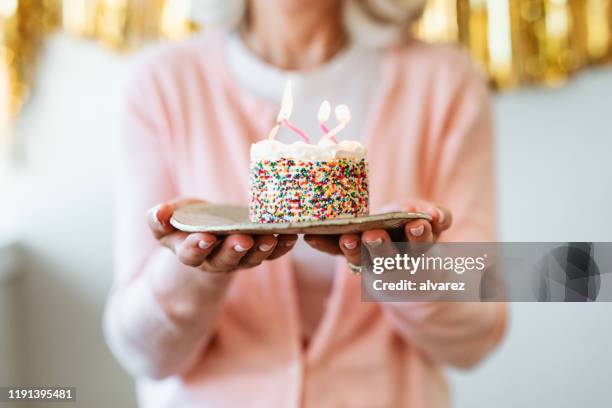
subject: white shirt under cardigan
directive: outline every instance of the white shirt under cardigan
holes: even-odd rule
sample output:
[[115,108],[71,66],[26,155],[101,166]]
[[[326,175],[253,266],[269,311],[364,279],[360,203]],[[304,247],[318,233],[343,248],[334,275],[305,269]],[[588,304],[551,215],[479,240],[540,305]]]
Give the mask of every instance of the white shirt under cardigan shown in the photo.
[[[231,33],[230,37],[227,58],[232,73],[243,89],[262,99],[280,104],[284,86],[287,81],[291,81],[294,103],[291,121],[308,134],[315,144],[323,134],[320,129],[317,114],[322,101],[327,100],[332,104],[332,116],[328,122],[328,127],[333,128],[337,123],[333,113],[333,107],[339,104],[345,104],[350,107],[352,119],[346,128],[338,135],[338,140],[363,140],[363,131],[372,98],[379,82],[381,55],[380,50],[352,45],[325,64],[313,70],[296,72],[281,70],[262,61],[247,48],[237,33]],[[297,272],[317,273],[319,279],[324,277],[330,280],[334,265],[334,258],[312,248],[300,239],[292,252]],[[298,136],[283,126],[277,137],[279,141],[290,142],[300,140]]]

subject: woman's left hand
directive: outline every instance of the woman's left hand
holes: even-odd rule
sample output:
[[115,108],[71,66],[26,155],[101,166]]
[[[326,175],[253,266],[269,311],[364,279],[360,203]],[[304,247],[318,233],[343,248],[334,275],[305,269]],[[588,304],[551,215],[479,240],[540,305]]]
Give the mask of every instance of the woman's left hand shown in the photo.
[[[388,232],[381,229],[365,231],[361,234],[346,234],[338,236],[312,235],[305,235],[304,239],[313,248],[332,255],[344,255],[348,262],[355,265],[361,265],[361,243],[364,243],[371,252],[384,243],[394,242]],[[432,219],[431,223],[422,219],[409,222],[403,227],[402,241],[410,243],[435,243],[442,232],[448,229],[452,223],[452,214],[448,209],[428,203],[420,203],[412,205],[403,206],[402,211],[429,213]],[[394,241],[398,242],[398,237],[394,237]]]

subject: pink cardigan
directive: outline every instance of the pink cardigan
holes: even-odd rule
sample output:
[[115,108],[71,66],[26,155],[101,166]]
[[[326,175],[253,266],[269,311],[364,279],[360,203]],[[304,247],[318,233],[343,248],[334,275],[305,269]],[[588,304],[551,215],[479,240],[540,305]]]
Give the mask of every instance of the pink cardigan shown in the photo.
[[[229,276],[213,276],[181,265],[170,252],[159,247],[145,224],[146,210],[156,204],[179,196],[201,198],[212,202],[243,204],[247,202],[249,145],[265,136],[274,121],[278,106],[261,101],[239,89],[225,65],[223,37],[212,35],[160,48],[143,60],[129,84],[118,184],[117,235],[117,275],[104,318],[107,341],[120,362],[138,379],[139,399],[143,407],[448,407],[448,391],[441,366],[471,367],[485,357],[501,339],[506,323],[506,307],[500,303],[423,303],[381,304],[360,302],[360,278],[350,274],[339,257],[328,308],[307,350],[302,347],[290,256]],[[417,197],[442,204],[454,211],[454,226],[442,237],[447,241],[490,241],[495,239],[494,167],[488,91],[466,55],[451,47],[414,43],[386,52],[383,58],[383,78],[365,130],[370,172],[372,210]],[[184,297],[171,314],[160,306],[151,288],[151,279],[182,285]]]

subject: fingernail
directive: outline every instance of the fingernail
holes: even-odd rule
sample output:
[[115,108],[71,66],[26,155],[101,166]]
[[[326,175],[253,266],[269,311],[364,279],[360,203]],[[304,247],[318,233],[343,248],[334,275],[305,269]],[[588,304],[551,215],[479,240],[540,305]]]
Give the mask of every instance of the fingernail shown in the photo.
[[261,244],[258,249],[262,252],[267,252],[271,250],[274,246],[275,245],[269,244]]
[[296,241],[294,240],[290,241],[288,241],[284,244],[289,247],[294,245]]
[[417,227],[411,228],[410,231],[411,234],[416,237],[420,237],[423,234],[424,230],[424,225],[420,225]]
[[158,213],[161,206],[161,204],[158,204],[150,210],[150,215],[154,223],[159,226],[162,227],[162,224],[158,217]]
[[240,245],[241,244],[237,244],[233,247],[235,251],[240,253],[248,251],[249,248],[246,248]]
[[212,242],[210,243],[203,240],[202,240],[198,242],[198,247],[203,250],[209,248],[212,244]]
[[345,248],[346,248],[350,250],[355,249],[357,246],[357,242],[355,241],[348,241],[344,243]]
[[438,208],[436,210],[438,213],[438,222],[439,224],[443,224],[445,220],[445,212]]
[[382,238],[378,238],[378,239],[370,241],[366,241],[365,243],[370,247],[374,248],[379,246],[381,245],[383,241]]

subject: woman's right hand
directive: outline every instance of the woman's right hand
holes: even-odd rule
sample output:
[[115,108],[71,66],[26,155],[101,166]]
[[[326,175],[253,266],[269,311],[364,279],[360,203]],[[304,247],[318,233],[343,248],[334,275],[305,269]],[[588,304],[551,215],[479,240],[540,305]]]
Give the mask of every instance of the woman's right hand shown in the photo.
[[208,233],[189,233],[176,230],[170,223],[170,219],[174,211],[183,205],[201,202],[201,200],[190,199],[188,200],[177,200],[160,204],[149,210],[148,224],[155,237],[160,243],[174,252],[181,263],[212,273],[228,273],[238,269],[251,268],[259,265],[266,260],[271,260],[281,257],[292,249],[297,239],[297,235],[259,235],[253,236],[242,234],[234,234],[226,236],[218,236]]

